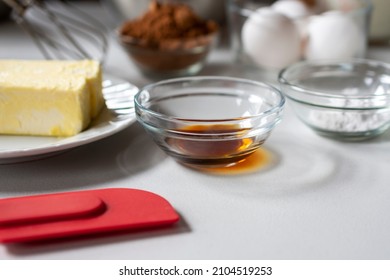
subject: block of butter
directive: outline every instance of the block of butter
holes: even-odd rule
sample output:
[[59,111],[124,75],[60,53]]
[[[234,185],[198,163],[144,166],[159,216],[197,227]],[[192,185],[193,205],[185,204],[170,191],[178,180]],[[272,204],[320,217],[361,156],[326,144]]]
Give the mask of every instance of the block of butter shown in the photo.
[[100,64],[95,61],[86,60],[80,61],[49,61],[27,60],[0,60],[0,134],[29,135],[56,136],[71,136],[80,132],[88,126],[93,118],[97,116],[104,104],[102,93],[102,74]]
[[104,99],[102,93],[102,73],[100,63],[96,61],[90,60],[84,60],[82,61],[63,61],[64,65],[63,67],[59,67],[59,75],[63,71],[67,72],[72,75],[78,75],[85,76],[87,80],[88,87],[91,95],[91,117],[93,118],[97,116],[101,110],[104,104]]

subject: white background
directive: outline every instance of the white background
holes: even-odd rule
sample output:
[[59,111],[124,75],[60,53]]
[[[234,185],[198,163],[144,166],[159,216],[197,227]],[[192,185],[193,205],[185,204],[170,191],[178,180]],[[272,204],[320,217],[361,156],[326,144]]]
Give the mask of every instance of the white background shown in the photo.
[[[287,105],[283,120],[263,147],[273,155],[274,163],[256,173],[237,176],[216,176],[193,171],[178,164],[158,149],[137,123],[109,138],[46,159],[30,162],[0,166],[0,197],[10,197],[22,195],[116,187],[137,188],[154,192],[166,198],[175,208],[181,216],[181,221],[175,227],[133,233],[86,238],[40,244],[0,246],[0,259],[36,260],[60,259],[64,260],[87,259],[259,259],[390,259],[390,131],[373,140],[359,143],[346,143],[320,137],[300,122]],[[41,58],[40,53],[19,28],[10,23],[1,23],[0,28],[0,58]],[[150,81],[141,76],[112,36],[105,71],[140,86]],[[201,74],[208,75],[234,75],[255,78],[257,74],[241,72],[231,63],[232,55],[227,49],[219,49],[212,53],[208,64]],[[370,48],[369,57],[390,62],[390,49]],[[104,20],[104,12],[91,8],[94,14]]]

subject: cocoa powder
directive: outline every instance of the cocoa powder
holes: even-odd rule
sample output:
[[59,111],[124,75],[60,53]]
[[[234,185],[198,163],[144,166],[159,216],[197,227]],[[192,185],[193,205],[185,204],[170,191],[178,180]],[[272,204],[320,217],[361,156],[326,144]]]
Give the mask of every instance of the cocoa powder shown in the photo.
[[204,37],[217,31],[218,27],[214,21],[201,19],[188,5],[176,3],[161,3],[157,1],[150,2],[149,9],[142,16],[134,20],[130,20],[124,23],[120,31],[121,35],[129,37],[137,41],[138,45],[151,48],[162,49],[170,49],[191,48],[195,46],[204,44]]
[[123,23],[119,31],[120,42],[127,52],[129,56],[133,61],[145,75],[154,78],[164,78],[191,75],[195,74],[201,70],[203,66],[208,54],[214,45],[218,28],[215,22],[201,19],[190,7],[184,4],[172,3],[161,3],[157,1],[153,1],[149,6],[148,10],[140,17],[134,20],[130,20]]

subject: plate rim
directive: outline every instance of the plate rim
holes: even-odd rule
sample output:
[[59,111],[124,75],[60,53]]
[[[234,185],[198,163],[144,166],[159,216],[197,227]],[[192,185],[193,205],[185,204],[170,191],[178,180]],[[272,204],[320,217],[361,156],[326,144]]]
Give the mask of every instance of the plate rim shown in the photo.
[[[26,148],[5,150],[0,150],[0,164],[4,162],[7,163],[6,160],[12,160],[9,162],[15,162],[16,159],[21,159],[25,157],[42,156],[47,155],[49,156],[54,153],[63,151],[97,141],[115,134],[125,129],[136,121],[135,113],[127,114],[118,114],[111,110],[105,105],[99,114],[91,123],[87,129],[73,136],[67,137],[60,137],[58,142],[52,142],[34,147],[30,148]],[[120,83],[124,83],[128,84],[132,87],[139,88],[125,80],[111,76],[106,77],[105,74],[103,81],[103,85],[106,80],[115,80],[111,83],[115,86]],[[98,125],[108,129],[100,133],[96,133],[88,136],[88,133],[93,129]],[[23,138],[30,137],[34,137],[36,136],[0,135],[0,137],[8,137],[10,136]],[[105,116],[102,114],[107,114],[109,117],[101,122],[95,123],[101,118]],[[46,136],[52,139],[57,137]],[[80,138],[73,141],[72,138]],[[45,136],[37,136],[40,137],[47,137]],[[87,135],[86,138],[82,136]]]

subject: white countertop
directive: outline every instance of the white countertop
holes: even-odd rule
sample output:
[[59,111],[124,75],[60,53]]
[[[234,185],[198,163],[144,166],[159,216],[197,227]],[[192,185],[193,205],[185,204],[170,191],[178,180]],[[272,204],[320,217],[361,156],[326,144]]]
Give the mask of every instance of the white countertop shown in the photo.
[[[117,187],[142,189],[154,192],[166,198],[181,216],[180,222],[172,227],[146,231],[78,239],[34,245],[0,245],[0,259],[390,259],[390,131],[379,137],[369,141],[354,143],[341,142],[321,137],[302,124],[287,105],[283,120],[263,147],[273,155],[273,162],[265,168],[253,173],[234,176],[211,175],[191,170],[180,165],[160,151],[139,125],[135,123],[123,131],[105,139],[67,151],[53,157],[19,164],[0,165],[0,197]],[[11,22],[0,23],[0,58],[41,58],[40,53],[21,30]],[[125,79],[138,86],[145,85],[149,81],[142,77],[112,38],[105,68],[106,72]],[[212,53],[207,65],[201,74],[225,75],[239,73],[232,68],[230,51],[218,49]],[[390,62],[390,48],[369,48],[368,57]]]

